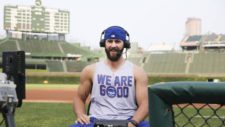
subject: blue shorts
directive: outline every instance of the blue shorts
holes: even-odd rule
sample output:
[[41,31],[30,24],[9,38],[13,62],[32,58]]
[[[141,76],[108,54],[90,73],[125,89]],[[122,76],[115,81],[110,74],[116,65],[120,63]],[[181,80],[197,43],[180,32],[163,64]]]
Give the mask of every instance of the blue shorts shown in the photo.
[[[96,118],[91,117],[90,120],[90,124],[84,124],[76,123],[68,127],[94,127],[94,123]],[[139,123],[138,126],[139,127],[150,127],[150,125],[149,121],[143,121]]]

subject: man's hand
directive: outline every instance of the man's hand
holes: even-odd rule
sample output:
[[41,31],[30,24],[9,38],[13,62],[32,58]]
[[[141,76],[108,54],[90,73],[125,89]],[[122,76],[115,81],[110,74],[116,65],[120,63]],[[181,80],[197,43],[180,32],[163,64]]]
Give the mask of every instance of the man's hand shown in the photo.
[[90,120],[89,116],[86,115],[86,114],[82,114],[78,116],[77,119],[76,124],[78,122],[82,124],[90,124]]
[[130,122],[128,122],[128,127],[136,127]]

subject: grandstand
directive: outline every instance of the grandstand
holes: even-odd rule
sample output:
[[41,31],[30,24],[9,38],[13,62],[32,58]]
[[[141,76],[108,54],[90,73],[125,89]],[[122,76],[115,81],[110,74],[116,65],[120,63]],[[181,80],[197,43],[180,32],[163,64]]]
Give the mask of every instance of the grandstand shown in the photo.
[[195,73],[202,74],[200,73],[207,74],[224,74],[225,72],[225,54],[223,53],[217,53],[211,52],[213,53],[199,53],[194,55],[193,62],[191,64],[190,68],[189,73]]
[[84,67],[89,64],[90,64],[90,63],[83,61],[66,61],[67,71],[68,72],[81,72]]
[[225,53],[215,52],[193,53],[195,52],[189,53],[191,52],[173,52],[169,53],[168,52],[164,53],[152,53],[148,55],[144,64],[143,68],[150,74],[185,74],[206,75],[210,75],[208,76],[217,75],[224,75],[225,73],[225,62],[224,57],[225,59]]
[[[73,44],[63,41],[32,40],[5,39],[0,41],[0,53],[7,51],[15,51],[24,50],[26,53],[26,68],[38,69],[42,69],[51,72],[79,72],[87,65],[97,60],[98,61],[102,57],[103,49],[101,55],[97,52],[81,47],[80,44]],[[207,75],[225,75],[225,53],[221,52],[179,52],[175,51],[157,52],[141,52],[138,46],[134,47],[133,51],[129,52],[128,60],[132,61],[135,64],[142,67],[147,73],[152,74],[179,74],[184,75],[188,74]],[[200,37],[193,37],[188,40],[193,40],[200,39]],[[222,41],[224,41],[224,35],[219,38]],[[208,38],[209,41],[213,39]]]
[[[67,64],[67,61],[72,61],[76,63],[82,63],[82,65],[86,65],[85,62],[89,63],[88,62],[99,58],[99,54],[89,49],[81,47],[80,45],[74,44],[69,43],[64,41],[57,41],[37,40],[31,40],[9,39],[5,39],[1,41],[0,42],[0,55],[2,55],[2,52],[7,51],[18,51],[22,50],[26,52],[26,66],[27,68],[38,69],[46,69],[51,72],[63,72],[80,71],[81,69],[82,68],[76,69],[77,65],[76,64],[72,65],[71,64]],[[83,62],[79,62],[77,61],[82,61]]]
[[[7,39],[0,42],[1,48],[0,46],[0,51],[15,51],[22,50],[24,51],[32,57],[36,57],[35,56],[39,57],[43,57],[43,58],[47,57],[56,58],[60,57],[61,58],[66,57],[70,57],[69,55],[73,54],[77,54],[78,56],[77,57],[81,57],[78,55],[92,56],[91,54],[96,55],[84,48],[80,47],[64,41],[55,41],[37,40],[28,40],[24,41],[24,40],[11,39]],[[77,56],[73,56],[75,57]]]
[[139,66],[142,66],[143,60],[143,58],[141,57],[128,57],[128,60],[133,62],[135,64]]
[[[15,41],[13,40],[8,40],[10,41],[5,41],[1,43],[0,44],[1,45],[0,48],[1,51],[13,51],[17,50],[17,46]],[[6,44],[6,42],[7,42],[7,43]]]
[[46,60],[44,59],[38,59],[26,58],[26,68],[29,69],[35,69],[46,70],[47,69],[46,66]]
[[53,72],[65,72],[66,70],[66,68],[63,68],[63,61],[46,61],[48,71]]
[[184,74],[185,72],[186,65],[185,60],[185,55],[187,54],[180,53],[176,53],[154,54],[155,53],[148,55],[148,57],[146,63],[145,62],[143,69],[150,73],[175,73],[180,74],[178,73]]
[[145,57],[144,56],[144,52],[142,48],[140,48],[137,42],[133,42],[132,44],[131,42],[131,47],[133,48],[129,49],[127,54],[129,55],[127,56],[126,56],[128,60],[129,60],[135,64],[139,66],[143,66],[143,61]]

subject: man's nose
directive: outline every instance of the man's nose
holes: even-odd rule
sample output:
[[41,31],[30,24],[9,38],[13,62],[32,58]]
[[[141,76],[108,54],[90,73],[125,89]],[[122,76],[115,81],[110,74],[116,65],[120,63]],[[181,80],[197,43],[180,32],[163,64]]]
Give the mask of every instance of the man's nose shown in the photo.
[[117,46],[115,41],[113,41],[111,46],[114,47],[116,47]]

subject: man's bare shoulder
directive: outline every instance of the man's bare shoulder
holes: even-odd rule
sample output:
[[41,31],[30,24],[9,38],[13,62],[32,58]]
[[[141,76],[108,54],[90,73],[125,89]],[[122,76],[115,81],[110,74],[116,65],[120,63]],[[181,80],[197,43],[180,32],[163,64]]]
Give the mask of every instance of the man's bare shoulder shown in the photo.
[[146,72],[142,69],[144,68],[140,68],[142,67],[135,65],[137,64],[133,64],[134,69],[132,70],[136,73],[144,73]]
[[88,70],[89,71],[95,69],[96,63],[92,63],[94,64],[87,65],[83,70]]
[[134,70],[133,68],[134,75],[137,79],[137,77],[142,78],[146,78],[147,77],[147,73],[145,72],[143,68],[141,68],[141,67],[134,64]]
[[88,75],[92,76],[92,73],[93,75],[96,67],[96,63],[92,63],[94,64],[87,65],[82,71],[82,74]]

